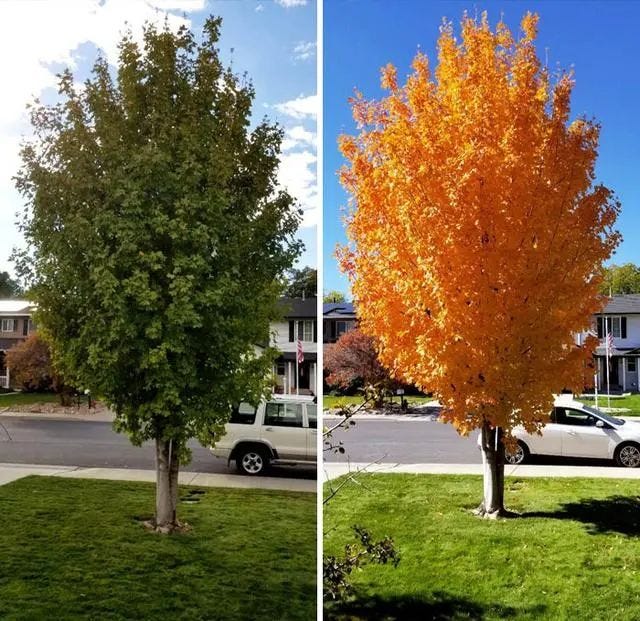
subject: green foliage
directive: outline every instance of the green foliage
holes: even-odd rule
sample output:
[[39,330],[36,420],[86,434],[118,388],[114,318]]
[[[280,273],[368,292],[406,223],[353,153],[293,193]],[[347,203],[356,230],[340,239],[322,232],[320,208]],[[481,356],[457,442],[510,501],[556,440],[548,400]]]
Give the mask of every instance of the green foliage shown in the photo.
[[59,77],[60,102],[51,106],[36,103],[30,112],[36,138],[22,148],[23,166],[15,181],[26,202],[21,228],[30,248],[16,259],[20,274],[26,278],[38,307],[37,323],[52,346],[55,361],[69,381],[102,396],[117,414],[117,429],[127,431],[135,444],[156,436],[184,449],[188,437],[208,437],[225,423],[232,403],[242,400],[257,402],[264,392],[274,352],[259,353],[253,344],[268,342],[269,323],[279,315],[277,302],[283,277],[301,251],[301,243],[294,238],[301,216],[292,197],[276,188],[282,130],[265,120],[250,128],[253,86],[222,66],[217,51],[221,19],[207,19],[201,43],[185,27],[174,33],[147,24],[140,47],[130,32],[121,39],[117,75],[112,75],[105,59],[98,59],[83,89],[78,89],[69,70]]
[[11,278],[8,272],[0,272],[0,299],[5,298],[16,298],[23,294],[22,289],[17,281]]
[[308,266],[299,270],[294,268],[288,271],[288,283],[285,292],[285,296],[291,298],[306,298],[317,297],[318,293],[317,276],[317,270]]
[[327,291],[323,296],[323,303],[342,303],[346,302],[346,298],[345,294],[339,291],[335,290]]
[[640,294],[640,268],[632,263],[627,263],[620,266],[614,265],[604,268],[604,280],[600,290],[603,295],[615,294]]

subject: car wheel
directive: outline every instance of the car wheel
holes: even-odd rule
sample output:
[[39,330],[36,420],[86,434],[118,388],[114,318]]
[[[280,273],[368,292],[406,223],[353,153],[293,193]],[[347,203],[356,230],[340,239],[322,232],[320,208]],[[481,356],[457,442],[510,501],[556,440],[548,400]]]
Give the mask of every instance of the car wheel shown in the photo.
[[238,470],[245,475],[256,476],[264,473],[268,469],[269,463],[269,458],[265,450],[257,447],[247,447],[239,451],[236,458],[236,465]]
[[630,468],[635,468],[640,466],[640,446],[632,443],[627,443],[622,445],[616,450],[615,461],[620,466]]
[[527,457],[529,453],[526,446],[522,441],[518,441],[515,449],[513,452],[505,451],[505,459],[506,463],[513,465],[517,465],[523,463]]

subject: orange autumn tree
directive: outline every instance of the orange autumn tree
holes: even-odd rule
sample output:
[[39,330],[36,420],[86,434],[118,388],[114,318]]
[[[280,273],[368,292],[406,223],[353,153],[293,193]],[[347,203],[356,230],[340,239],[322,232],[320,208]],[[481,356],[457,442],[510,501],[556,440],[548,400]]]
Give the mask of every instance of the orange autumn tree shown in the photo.
[[589,327],[590,316],[603,306],[597,292],[602,280],[601,263],[611,255],[621,238],[613,228],[620,206],[611,191],[594,180],[600,126],[584,118],[569,122],[573,76],[563,73],[553,79],[539,61],[534,45],[539,17],[529,13],[523,17],[518,40],[502,22],[492,32],[485,13],[479,20],[463,16],[459,43],[450,24],[443,25],[438,43],[438,66],[432,75],[426,55],[417,54],[405,86],[399,86],[394,66],[382,70],[382,86],[389,94],[379,101],[367,101],[359,94],[351,101],[359,135],[340,137],[340,148],[348,163],[341,171],[341,182],[351,196],[351,210],[346,222],[350,245],[337,251],[343,270],[349,274],[362,331],[378,340],[380,361],[399,379],[435,393],[443,405],[442,419],[452,423],[462,435],[481,428],[485,483],[479,514],[493,516],[504,513],[504,450],[511,428],[520,424],[532,433],[548,421],[554,394],[566,388],[582,390],[583,364],[590,359],[596,339],[578,349],[573,334]]

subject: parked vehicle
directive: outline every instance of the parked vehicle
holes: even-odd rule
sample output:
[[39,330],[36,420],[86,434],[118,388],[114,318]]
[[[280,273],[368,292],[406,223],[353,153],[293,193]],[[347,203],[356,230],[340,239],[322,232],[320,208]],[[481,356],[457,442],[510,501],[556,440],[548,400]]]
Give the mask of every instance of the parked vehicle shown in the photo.
[[542,430],[541,435],[527,433],[522,427],[516,427],[512,433],[517,439],[517,448],[512,452],[507,452],[505,459],[508,464],[521,464],[531,455],[540,455],[614,460],[619,466],[633,468],[640,466],[640,423],[628,421],[609,415],[595,408],[563,396],[556,398],[550,421]]
[[233,412],[230,421],[225,427],[226,433],[212,447],[213,454],[217,457],[227,459],[228,464],[234,461],[239,472],[252,476],[264,474],[271,465],[302,465],[316,467],[317,457],[317,405],[313,397],[285,395],[273,395],[271,399],[263,402],[256,408],[246,403],[241,403]]

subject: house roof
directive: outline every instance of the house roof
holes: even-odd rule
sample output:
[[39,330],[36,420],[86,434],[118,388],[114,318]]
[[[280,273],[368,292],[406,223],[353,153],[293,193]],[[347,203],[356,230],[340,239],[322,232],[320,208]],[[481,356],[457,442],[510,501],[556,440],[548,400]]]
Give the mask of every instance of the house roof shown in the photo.
[[349,302],[345,302],[341,303],[323,303],[323,313],[324,317],[339,318],[343,317],[348,318],[355,318],[355,309],[353,303]]
[[[640,348],[636,347],[622,348],[618,347],[614,347],[611,351],[611,356],[640,356]],[[607,353],[606,346],[597,346],[593,354],[597,356],[605,357]]]
[[24,300],[6,299],[0,299],[0,316],[31,315],[34,309],[34,305],[28,301]]
[[620,295],[616,294],[609,298],[607,298],[607,302],[603,310],[596,315],[613,314],[640,314],[640,295],[636,294],[632,294]]
[[313,298],[302,299],[294,298],[281,298],[280,303],[285,318],[290,319],[313,318],[315,319],[317,315],[317,298],[313,297]]

